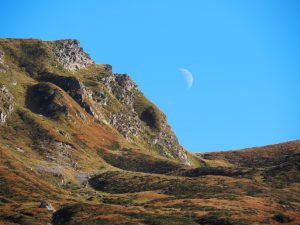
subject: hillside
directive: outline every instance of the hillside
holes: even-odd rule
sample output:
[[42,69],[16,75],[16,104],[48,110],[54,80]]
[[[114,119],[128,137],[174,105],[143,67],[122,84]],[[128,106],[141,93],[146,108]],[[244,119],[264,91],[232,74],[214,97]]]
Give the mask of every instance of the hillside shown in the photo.
[[300,183],[299,171],[300,141],[296,141],[258,148],[236,151],[200,154],[192,154],[182,147],[167,121],[166,115],[150,101],[146,98],[128,74],[115,74],[110,64],[96,64],[82,48],[77,40],[44,41],[33,39],[0,39],[0,219],[0,224],[251,224],[300,224]]

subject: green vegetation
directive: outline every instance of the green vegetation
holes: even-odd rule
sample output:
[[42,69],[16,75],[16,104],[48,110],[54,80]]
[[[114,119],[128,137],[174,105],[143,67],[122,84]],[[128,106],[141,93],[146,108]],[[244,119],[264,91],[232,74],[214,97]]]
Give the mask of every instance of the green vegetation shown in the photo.
[[57,119],[59,119],[60,116],[69,114],[68,113],[68,108],[65,101],[64,103],[63,100],[63,96],[57,88],[49,83],[40,83],[38,84],[33,86],[29,88],[26,98],[26,103],[28,107],[29,108],[34,112],[45,116]]
[[147,126],[156,131],[159,131],[161,127],[160,126],[162,118],[161,112],[141,93],[140,92],[136,92],[135,94],[134,103],[134,108],[138,114],[141,120],[145,122]]
[[121,147],[119,143],[120,142],[114,141],[113,141],[110,147],[111,150],[119,150]]
[[[110,153],[103,154],[103,159],[110,164],[114,166],[124,170],[142,172],[153,173],[164,174],[176,171],[185,168],[184,166],[176,162],[141,153],[140,151],[126,148],[122,149],[118,148],[121,151],[120,154],[116,154]],[[115,150],[116,148],[111,148]]]
[[288,223],[292,221],[292,219],[291,219],[287,216],[283,214],[278,214],[274,216],[273,219],[278,222],[281,223]]
[[[246,150],[210,153],[196,155],[187,153],[191,167],[179,160],[176,147],[180,146],[166,121],[165,115],[138,90],[126,75],[119,77],[111,87],[103,82],[104,78],[112,79],[112,66],[91,64],[77,71],[68,71],[58,62],[52,50],[55,42],[45,42],[33,39],[0,39],[0,48],[5,54],[5,67],[7,71],[0,74],[0,83],[6,87],[13,96],[11,112],[0,127],[0,224],[90,224],[217,224],[221,225],[268,224],[299,224],[300,197],[299,190],[300,177],[299,172],[300,140],[296,141]],[[128,137],[121,134],[112,124],[111,120],[123,113],[122,119],[114,122],[139,133]],[[39,207],[42,201],[47,201],[55,208],[56,213]],[[133,121],[138,120],[137,126],[128,122],[131,109],[135,112]],[[123,81],[130,92],[124,95]]]

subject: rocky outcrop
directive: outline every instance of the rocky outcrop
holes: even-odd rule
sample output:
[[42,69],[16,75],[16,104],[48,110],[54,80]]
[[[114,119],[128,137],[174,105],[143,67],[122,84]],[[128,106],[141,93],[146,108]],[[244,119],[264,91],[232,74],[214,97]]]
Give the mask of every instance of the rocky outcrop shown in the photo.
[[[155,152],[163,156],[181,161],[189,165],[188,155],[184,148],[180,145],[165,116],[160,110],[143,95],[136,85],[127,74],[113,74],[111,65],[94,65],[77,76],[73,74],[66,75],[66,70],[75,71],[86,67],[94,62],[83,50],[80,46],[79,41],[68,39],[66,40],[54,41],[45,43],[39,40],[21,41],[22,57],[20,61],[20,65],[30,72],[32,78],[41,83],[32,86],[29,90],[26,100],[29,107],[33,112],[55,119],[66,119],[69,121],[76,121],[74,115],[86,123],[91,123],[90,117],[82,111],[68,105],[67,94],[71,97],[89,114],[97,121],[115,128],[124,138],[133,143],[137,142],[140,146]],[[0,115],[0,122],[3,124],[6,120],[9,110],[1,108]],[[0,51],[0,65],[4,64],[4,54]],[[56,64],[58,60],[64,69]],[[57,60],[53,60],[54,55]]]
[[1,50],[0,52],[0,64],[3,64],[4,62],[4,54]]
[[39,208],[45,208],[49,211],[51,211],[55,212],[56,210],[55,209],[50,202],[46,201],[42,201],[40,204]]
[[119,101],[122,105],[122,109],[117,113],[113,113],[110,115],[109,122],[114,128],[128,140],[131,141],[135,137],[139,137],[143,132],[142,124],[140,119],[133,107],[134,101],[134,93],[137,89],[137,85],[133,82],[127,74],[111,74],[111,75],[103,77],[102,80],[103,83],[110,93],[114,95]]
[[142,124],[138,116],[135,111],[128,112],[128,111],[124,109],[117,113],[111,114],[109,122],[119,133],[129,141],[131,141],[135,137],[139,137],[141,136],[143,131]]
[[[49,73],[42,73],[39,79],[42,81],[50,82],[58,86],[68,93],[83,109],[97,120],[107,122],[121,134],[125,138],[132,143],[136,138],[142,140],[150,148],[155,149],[158,153],[167,157],[179,160],[186,164],[190,164],[186,151],[179,143],[177,138],[168,123],[165,115],[153,106],[143,106],[144,111],[140,112],[136,111],[136,99],[139,94],[140,98],[144,98],[137,86],[130,78],[127,74],[107,74],[101,78],[100,82],[104,85],[106,91],[95,88],[91,88],[84,86],[82,82],[76,77],[72,76],[65,76]],[[104,110],[111,100],[111,96],[115,96],[121,107],[116,112]],[[58,105],[50,104],[45,104],[45,111],[50,113],[56,111],[62,111]],[[79,117],[86,121],[84,114],[79,114]],[[46,97],[50,100],[47,96],[49,93],[37,94]],[[146,104],[142,102],[138,104]],[[149,102],[147,99],[145,102]],[[111,94],[110,96],[107,92]],[[151,130],[149,134],[149,129]]]
[[102,78],[102,81],[106,88],[112,93],[113,93],[120,102],[125,105],[131,107],[133,106],[133,102],[134,91],[137,90],[137,86],[130,78],[127,74],[111,74],[110,76],[106,76]]
[[86,90],[84,85],[80,82],[78,78],[74,77],[61,76],[59,75],[49,73],[45,73],[41,75],[40,80],[43,81],[50,82],[58,86],[68,93],[78,104],[82,106],[85,111],[90,114],[96,118],[98,118],[98,116],[94,111],[92,106],[87,101],[88,94]]
[[6,72],[6,70],[4,66],[4,54],[0,49],[0,73],[5,72]]
[[14,108],[14,99],[13,95],[9,92],[8,88],[4,85],[0,85],[0,125],[2,125],[6,122],[7,118],[12,112]]
[[80,46],[80,42],[77,40],[67,39],[65,40],[54,41],[53,44],[54,45],[52,49],[58,61],[62,64],[64,68],[73,71],[75,71],[85,67],[90,64],[93,64],[94,62],[87,53],[86,54]]
[[[150,127],[156,135],[155,137],[149,135],[147,139],[147,143],[154,148],[158,148],[158,151],[162,154],[170,158],[178,159],[187,165],[191,164],[188,159],[187,152],[179,143],[177,138],[167,121],[166,116],[161,112],[156,112],[152,106],[146,107],[146,109],[139,115],[135,108],[135,98],[138,93],[140,93],[137,86],[130,78],[127,74],[112,74],[102,78],[102,81],[105,86],[119,101],[122,105],[122,109],[117,113],[111,114],[109,122],[113,127],[129,141],[136,137],[138,138],[145,137],[146,126]],[[158,120],[158,113],[162,119]]]
[[104,106],[106,106],[108,103],[108,99],[104,92],[102,91],[92,91],[88,89],[87,88],[88,95],[90,99],[97,103],[97,105]]
[[165,115],[163,113],[163,118],[160,123],[160,130],[155,138],[153,139],[152,144],[161,146],[166,155],[172,158],[178,159],[187,165],[191,165],[191,163],[188,158],[187,153],[187,151],[180,145],[178,140],[172,129],[168,123]]
[[[50,140],[38,140],[35,144],[35,145],[34,149],[48,161],[54,163],[63,167],[67,167],[72,168],[76,170],[80,169],[80,166],[77,161],[73,155],[76,150],[74,146],[70,144],[55,140],[53,138]],[[52,171],[44,169],[40,165],[39,170],[46,172],[56,173],[56,169]],[[63,172],[60,173],[63,174]]]

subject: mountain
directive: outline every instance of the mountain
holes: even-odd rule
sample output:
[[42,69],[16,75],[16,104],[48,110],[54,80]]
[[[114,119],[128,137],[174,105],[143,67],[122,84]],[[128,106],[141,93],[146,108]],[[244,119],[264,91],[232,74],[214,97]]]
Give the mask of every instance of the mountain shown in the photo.
[[78,40],[43,41],[35,39],[0,39],[0,186],[0,223],[5,224],[256,224],[300,224],[299,164],[300,140],[276,145],[244,150],[214,153],[192,154],[182,147],[167,121],[166,115],[144,96],[128,74],[113,74],[112,65],[96,64],[86,52],[81,48]]

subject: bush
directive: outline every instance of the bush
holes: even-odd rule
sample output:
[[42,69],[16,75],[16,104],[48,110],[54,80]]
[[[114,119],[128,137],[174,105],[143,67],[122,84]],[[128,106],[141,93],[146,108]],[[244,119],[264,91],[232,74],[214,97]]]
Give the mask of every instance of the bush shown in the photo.
[[278,222],[281,223],[288,223],[292,221],[292,219],[287,216],[283,214],[278,214],[274,216],[273,219]]

